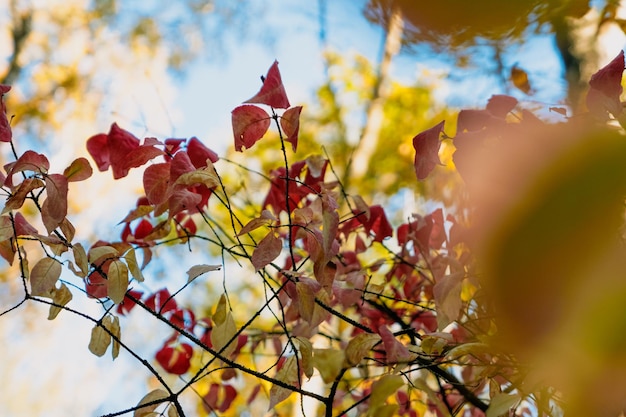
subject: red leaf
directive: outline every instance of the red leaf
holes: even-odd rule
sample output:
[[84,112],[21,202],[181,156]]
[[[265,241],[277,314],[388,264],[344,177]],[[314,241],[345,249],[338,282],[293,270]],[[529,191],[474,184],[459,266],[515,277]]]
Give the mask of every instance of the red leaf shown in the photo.
[[167,200],[170,180],[170,162],[165,162],[148,166],[144,172],[143,181],[144,190],[147,198],[150,204],[157,205],[162,203]]
[[213,151],[204,145],[200,140],[195,137],[193,137],[188,140],[187,145],[187,152],[191,161],[195,168],[202,168],[207,166],[207,159],[213,163],[217,162],[219,158],[217,154]]
[[487,126],[489,121],[493,118],[492,114],[486,110],[474,110],[470,109],[468,110],[461,110],[458,115],[457,122],[457,134],[465,131],[469,131],[469,132],[481,130]]
[[299,125],[299,120],[302,106],[296,106],[285,111],[281,117],[280,124],[286,136],[287,136],[286,141],[292,143],[292,148],[295,153],[298,141]]
[[169,206],[169,216],[170,218],[181,212],[185,210],[195,210],[200,204],[202,200],[202,196],[196,193],[190,191],[186,189],[176,189],[171,195],[168,200]]
[[174,184],[179,177],[183,174],[197,170],[191,161],[189,156],[187,152],[182,152],[182,151],[175,154],[171,162],[170,175],[170,183]]
[[486,107],[487,111],[491,113],[494,117],[505,118],[508,113],[517,105],[518,101],[516,98],[506,95],[492,95],[492,97],[490,98]]
[[368,233],[374,233],[375,237],[374,241],[382,242],[383,239],[392,236],[393,230],[387,218],[383,208],[379,205],[375,205],[370,207],[369,219],[364,213],[357,216],[357,217]]
[[[97,271],[92,271],[88,276],[85,281],[86,289],[88,296],[94,298],[104,298],[108,296],[108,289],[107,280]],[[108,267],[111,261],[107,261],[101,265],[100,268],[105,274],[108,270]]]
[[177,304],[175,300],[171,296],[169,292],[165,287],[150,296],[146,299],[145,303],[148,308],[157,313],[163,314],[169,311],[177,309]]
[[189,331],[193,330],[196,323],[194,314],[191,310],[184,308],[177,308],[171,312],[171,315],[169,320],[171,324]]
[[68,183],[67,178],[60,174],[52,174],[47,176],[45,180],[46,186],[46,192],[47,196],[45,201],[43,202],[41,210],[42,220],[49,234],[60,225],[67,215],[67,205]]
[[257,247],[254,251],[251,257],[251,262],[257,272],[259,270],[267,265],[279,256],[282,249],[282,240],[275,236],[274,232],[270,231],[259,243]]
[[104,172],[109,168],[110,164],[110,158],[109,149],[107,143],[107,134],[98,134],[91,137],[87,140],[86,146],[89,153],[96,163],[99,171]]
[[249,149],[259,140],[263,137],[269,128],[270,124],[270,116],[262,109],[256,106],[250,105],[243,105],[237,107],[233,110],[231,115],[236,151],[241,152],[243,148]]
[[169,138],[164,141],[165,149],[165,154],[166,152],[165,159],[166,161],[170,160],[172,156],[173,155],[180,149],[183,142],[185,142],[185,139],[175,138]]
[[132,150],[125,158],[123,167],[127,172],[132,168],[140,167],[155,157],[163,155],[165,153],[160,149],[153,146],[144,144]]
[[[598,110],[602,112],[606,110],[616,116],[620,114],[622,110],[620,99],[623,89],[621,85],[622,76],[625,66],[624,51],[620,51],[620,53],[607,65],[594,74],[589,82],[590,86],[590,90],[587,99],[587,105],[590,111],[598,114]],[[601,95],[596,94],[598,91]]]
[[49,161],[43,154],[39,154],[33,151],[28,150],[13,163],[5,165],[5,169],[7,173],[4,183],[6,186],[13,187],[12,177],[15,173],[26,171],[31,171],[43,174],[47,173],[49,166]]
[[380,325],[378,328],[378,333],[381,337],[386,355],[386,359],[388,363],[396,363],[406,361],[411,358],[412,354],[401,342],[396,339],[392,332],[388,329],[386,325]]
[[[134,299],[140,299],[143,293],[139,291],[133,290],[129,290],[126,294],[122,302],[118,304],[116,309],[118,314],[123,315],[130,313],[132,309],[137,305]],[[129,295],[133,297],[132,300]]]
[[32,226],[24,217],[20,212],[17,212],[14,217],[14,222],[15,232],[16,236],[34,236],[38,234],[38,232],[35,227]]
[[444,120],[437,125],[417,135],[413,139],[413,146],[416,152],[414,163],[416,175],[419,181],[425,179],[434,168],[437,165],[441,164],[438,154],[441,143],[439,138],[444,126]]
[[7,93],[11,88],[11,86],[0,84],[0,142],[10,142],[12,138],[12,132],[11,127],[6,114],[6,107],[3,100],[3,95]]
[[142,219],[135,229],[133,235],[136,239],[140,240],[147,236],[148,235],[153,231],[153,227],[151,223],[147,220],[146,219]]
[[115,123],[113,123],[107,136],[107,145],[109,149],[110,161],[114,179],[124,178],[128,174],[129,168],[127,165],[127,159],[131,152],[139,147],[140,140],[126,130],[122,129]]
[[275,108],[288,109],[290,105],[283,85],[278,67],[278,61],[274,61],[268,72],[266,77],[264,78],[263,85],[259,92],[253,97],[244,103],[254,103],[265,104]]
[[157,361],[167,372],[178,375],[182,375],[188,371],[190,367],[190,361],[193,354],[193,350],[192,346],[186,343],[181,343],[175,346],[165,345],[157,352],[155,357]]

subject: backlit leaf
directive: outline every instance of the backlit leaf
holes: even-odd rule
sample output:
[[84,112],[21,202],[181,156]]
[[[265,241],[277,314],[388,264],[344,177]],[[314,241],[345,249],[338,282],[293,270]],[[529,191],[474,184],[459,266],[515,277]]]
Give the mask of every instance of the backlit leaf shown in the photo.
[[213,151],[205,146],[198,138],[192,136],[187,142],[187,151],[189,158],[195,167],[199,169],[207,166],[207,160],[209,160],[213,163],[217,162],[219,158],[217,154]]
[[346,358],[344,350],[334,349],[313,349],[313,366],[319,371],[323,381],[326,383],[330,383],[334,381],[340,373],[343,367]]
[[11,86],[0,84],[0,142],[10,142],[12,138],[12,132],[11,127],[6,114],[6,107],[3,100],[3,95],[7,93],[11,88]]
[[349,365],[354,366],[358,365],[362,359],[366,357],[374,346],[378,344],[381,340],[381,338],[378,334],[372,333],[362,333],[351,339],[346,348],[346,358]]
[[154,205],[160,204],[167,200],[170,180],[170,162],[154,164],[152,164],[145,169],[143,176],[143,182],[144,190],[149,202]]
[[146,406],[142,405],[150,403],[160,400],[164,400],[160,402],[164,402],[169,396],[166,390],[160,389],[155,389],[149,393],[144,396],[136,406],[141,407],[135,410],[133,417],[146,417],[156,409],[160,404],[159,402]]
[[493,116],[501,118],[505,118],[508,113],[517,105],[518,101],[517,99],[511,96],[505,95],[492,95],[488,102],[486,108]]
[[139,282],[143,282],[144,280],[142,273],[137,261],[134,249],[129,249],[124,256],[127,265],[130,272],[134,279]]
[[497,393],[492,399],[486,412],[486,417],[497,417],[508,414],[510,409],[516,405],[520,400],[519,395],[515,394]]
[[111,342],[111,336],[100,324],[96,324],[92,329],[91,336],[88,348],[95,355],[100,357],[104,355],[108,347]]
[[251,256],[251,262],[255,269],[257,271],[261,269],[277,258],[280,254],[282,250],[282,240],[275,235],[273,231],[270,230],[268,234],[261,240]]
[[[275,379],[283,382],[290,386],[299,386],[299,380],[297,358],[294,356],[289,356],[285,361],[283,365],[277,373]],[[293,392],[292,390],[273,384],[270,390],[270,401],[268,410],[272,410],[275,406],[288,398]]]
[[13,227],[13,223],[8,215],[2,215],[0,218],[0,241],[4,241],[13,237],[14,233]]
[[5,170],[7,174],[4,184],[9,187],[13,188],[13,175],[20,172],[31,171],[42,174],[47,174],[49,167],[49,162],[46,156],[27,149],[15,162],[5,165]]
[[438,154],[441,143],[439,138],[444,126],[444,120],[437,125],[417,135],[413,139],[413,146],[415,150],[415,157],[414,164],[416,175],[419,181],[425,179],[434,168],[441,163]]
[[123,300],[129,284],[128,270],[127,265],[118,260],[113,260],[110,264],[107,272],[108,284],[108,296],[115,304],[119,304]]
[[121,128],[115,123],[113,123],[107,136],[107,144],[109,151],[111,167],[114,179],[119,179],[124,177],[127,175],[130,168],[128,165],[128,158],[135,149],[139,148],[139,139],[137,138],[129,132]]
[[58,227],[65,218],[67,214],[67,208],[68,182],[65,176],[58,174],[52,174],[47,176],[45,180],[46,186],[46,192],[47,196],[42,205],[41,212],[42,220],[49,234]]
[[290,108],[284,112],[280,119],[280,124],[286,137],[285,140],[292,144],[292,150],[296,152],[298,142],[299,126],[300,114],[303,106],[295,106],[297,107]]
[[244,148],[249,149],[259,140],[263,137],[269,128],[271,119],[265,110],[253,105],[242,105],[237,107],[233,110],[231,115],[235,146],[235,150],[241,152]]
[[275,108],[288,109],[290,106],[282,81],[278,66],[278,61],[274,61],[267,74],[264,78],[263,85],[259,92],[253,97],[244,103],[254,103],[265,104]]
[[213,188],[219,185],[219,181],[217,175],[214,170],[212,166],[194,170],[194,171],[185,173],[179,176],[174,185],[184,185],[188,186],[193,185],[200,184],[204,185],[208,188]]
[[192,267],[187,271],[188,279],[188,284],[194,280],[201,275],[209,272],[219,270],[221,269],[221,265],[207,265],[204,264],[200,265],[196,265]]
[[434,296],[437,309],[437,320],[439,329],[442,329],[450,323],[458,319],[461,309],[462,304],[461,295],[462,283],[464,276],[462,272],[445,276],[436,282],[433,289]]
[[211,332],[211,342],[215,350],[222,351],[222,355],[226,357],[230,356],[230,354],[234,352],[237,345],[236,337],[232,342],[228,343],[234,337],[237,332],[237,329],[231,312],[229,311],[225,313],[225,319],[220,323],[214,326]]
[[44,183],[40,179],[34,178],[27,178],[15,189],[10,197],[5,201],[5,206],[2,211],[2,214],[21,208],[24,203],[25,199],[32,190],[43,187]]
[[52,258],[46,257],[38,261],[34,266],[30,273],[31,294],[35,296],[49,296],[50,292],[54,287],[61,274],[62,270],[61,263]]
[[[371,409],[375,409],[384,405],[388,397],[395,393],[400,387],[404,385],[404,381],[402,377],[398,375],[384,375],[372,384],[372,390],[370,396],[370,402],[369,404]],[[374,413],[369,415],[375,415]]]
[[622,50],[611,62],[592,75],[590,82],[589,80],[590,89],[587,98],[587,106],[592,113],[600,114],[607,111],[617,117],[622,113],[622,107],[620,97],[623,91],[621,83],[625,65],[624,51]]
[[119,321],[119,317],[115,316],[107,316],[103,322],[106,328],[111,332],[112,336],[112,348],[111,352],[113,360],[117,358],[119,354],[120,346],[119,340],[121,340],[121,329]]
[[102,258],[109,259],[115,258],[115,257],[119,256],[118,250],[111,246],[106,245],[102,246],[93,247],[89,250],[88,255],[88,261],[90,264],[94,264]]
[[514,65],[511,69],[510,76],[510,80],[515,87],[526,94],[532,94],[532,89],[529,80],[528,74],[522,69]]
[[[72,295],[68,287],[62,282],[60,288],[54,288],[52,292],[52,301],[56,304],[64,306],[72,299]],[[56,305],[51,305],[49,311],[48,320],[54,320],[62,309]]]
[[89,178],[93,173],[91,166],[86,158],[81,157],[76,159],[64,170],[63,174],[69,182],[81,181]]
[[[83,247],[80,243],[73,244],[72,250],[76,264],[80,270],[78,276],[82,277],[86,277],[89,269],[89,265],[87,259],[87,255]],[[78,271],[74,271],[75,273]]]
[[311,341],[301,336],[295,338],[297,341],[301,358],[302,363],[303,371],[307,378],[311,378],[313,374],[314,370],[313,361],[313,347]]

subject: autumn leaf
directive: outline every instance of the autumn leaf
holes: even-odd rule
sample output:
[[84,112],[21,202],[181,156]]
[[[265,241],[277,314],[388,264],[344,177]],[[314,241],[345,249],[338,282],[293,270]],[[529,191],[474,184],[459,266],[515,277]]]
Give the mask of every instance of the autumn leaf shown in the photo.
[[520,68],[515,65],[511,68],[510,76],[509,79],[515,87],[526,94],[532,94],[532,89],[529,80],[527,72]]
[[270,117],[265,110],[253,105],[242,105],[237,107],[232,111],[231,115],[235,146],[235,150],[241,152],[244,148],[249,149],[259,140],[263,137],[269,128],[270,124]]
[[209,160],[213,163],[217,162],[219,158],[217,154],[213,151],[207,147],[196,137],[191,137],[187,142],[187,152],[191,161],[195,167],[199,169],[207,166],[207,160]]
[[187,272],[188,278],[187,282],[190,283],[198,277],[208,272],[219,270],[221,269],[221,265],[210,265],[202,264],[200,265],[196,265],[190,268]]
[[[133,417],[146,417],[151,416],[154,410],[160,405],[159,400],[163,400],[163,403],[169,396],[166,390],[160,389],[155,389],[149,393],[144,396],[137,405],[138,408],[134,411]],[[157,403],[145,406],[143,405],[155,402]]]
[[492,95],[488,102],[486,108],[489,113],[496,117],[501,118],[505,118],[508,113],[517,105],[518,101],[517,99],[511,96],[505,95]]
[[378,329],[378,334],[380,335],[386,355],[387,363],[390,364],[405,362],[407,362],[416,356],[409,351],[407,347],[397,340],[393,334],[386,325],[380,325]]
[[157,352],[155,357],[158,363],[169,373],[177,375],[181,375],[185,373],[189,370],[191,363],[191,359],[193,355],[193,347],[187,343],[180,343],[174,345],[166,344]]
[[314,372],[313,360],[313,347],[311,341],[301,336],[297,336],[295,339],[297,342],[301,358],[302,363],[303,371],[307,378],[311,378]]
[[145,169],[143,176],[143,185],[146,196],[149,202],[154,205],[158,205],[167,200],[170,180],[170,162],[166,162],[164,163],[152,164]]
[[6,201],[5,206],[2,211],[2,214],[21,208],[25,200],[29,193],[35,189],[40,188],[44,186],[44,182],[37,178],[26,178],[17,187]]
[[48,320],[54,320],[62,309],[62,308],[58,306],[65,306],[72,298],[72,294],[69,289],[65,284],[66,283],[61,283],[60,288],[53,288],[51,295],[52,297],[52,301],[57,305],[50,305]]
[[313,349],[313,356],[312,363],[315,368],[319,371],[323,381],[326,383],[331,383],[337,378],[344,366],[346,356],[344,351],[339,349],[334,349]]
[[219,181],[217,175],[212,166],[202,168],[189,172],[184,173],[177,178],[174,184],[174,186],[182,185],[187,186],[199,184],[205,185],[208,188],[213,188],[219,185]]
[[0,142],[10,142],[12,138],[12,132],[10,124],[7,117],[6,111],[6,107],[4,102],[3,97],[11,88],[11,86],[0,84]]
[[59,262],[54,259],[49,257],[45,257],[38,261],[34,266],[30,273],[31,293],[34,296],[49,296],[61,274],[62,270],[60,262]]
[[12,179],[14,174],[26,171],[30,171],[45,175],[49,169],[49,162],[46,156],[27,149],[15,162],[5,165],[5,170],[7,175],[4,181],[4,185],[12,188],[13,184]]
[[592,113],[602,116],[607,111],[611,113],[614,117],[618,117],[622,112],[622,107],[620,97],[623,91],[621,83],[625,64],[624,51],[620,51],[620,53],[608,64],[594,74],[589,82],[590,88],[586,99],[588,108]]
[[464,273],[456,273],[445,276],[436,282],[433,289],[434,298],[437,308],[437,320],[439,329],[442,329],[452,322],[458,319],[462,307],[461,292]]
[[413,139],[413,146],[415,150],[415,157],[414,164],[416,175],[419,180],[424,180],[437,165],[441,164],[438,154],[441,143],[439,138],[444,126],[444,120],[437,125],[417,135]]
[[112,341],[112,349],[111,351],[113,361],[118,357],[120,348],[120,344],[119,340],[121,340],[121,330],[119,321],[119,317],[111,315],[107,315],[103,320],[103,324],[106,329],[110,332]]
[[236,340],[232,340],[237,333],[237,329],[231,312],[227,309],[225,297],[222,295],[218,304],[217,310],[213,317],[213,320],[215,324],[211,333],[211,342],[215,350],[219,352],[225,357],[227,357],[235,351],[237,345]]
[[520,398],[518,394],[514,394],[498,393],[492,399],[488,408],[486,412],[486,417],[497,417],[508,414],[511,408],[513,408],[516,404],[520,402]]
[[258,93],[253,97],[244,103],[250,103],[265,104],[274,108],[288,109],[290,106],[278,67],[278,61],[274,61],[263,81],[263,85]]
[[88,347],[91,352],[95,355],[100,357],[104,355],[107,349],[111,342],[111,337],[109,333],[104,329],[102,324],[97,324],[92,328],[90,341]]
[[[277,373],[274,378],[290,386],[299,386],[299,382],[298,365],[296,356],[289,356],[285,361]],[[270,390],[270,401],[268,410],[272,410],[275,406],[285,400],[291,395],[293,391],[278,385],[273,384]]]
[[0,218],[0,241],[4,241],[9,239],[13,237],[14,233],[13,227],[13,223],[8,215],[2,215]]
[[107,274],[108,296],[116,305],[123,301],[126,290],[127,292],[129,281],[127,265],[118,260],[113,260],[109,266]]
[[137,138],[129,132],[121,128],[115,123],[113,123],[107,136],[107,145],[110,157],[110,161],[114,179],[119,179],[124,177],[128,174],[129,168],[127,163],[129,155],[136,149],[139,148],[139,139]]
[[86,158],[81,157],[76,159],[64,170],[63,174],[69,182],[74,182],[81,181],[87,179],[92,175],[93,171],[90,164]]
[[67,214],[67,209],[68,181],[66,177],[60,174],[52,174],[47,176],[45,180],[47,197],[46,198],[42,205],[41,212],[42,220],[49,234],[58,227],[65,218]]
[[137,261],[134,248],[125,253],[124,258],[130,272],[134,279],[139,282],[143,282],[144,280],[142,273]]
[[251,262],[255,269],[257,271],[261,269],[277,258],[280,254],[282,250],[282,240],[275,235],[271,229],[268,234],[261,240],[251,256]]
[[297,107],[290,108],[283,113],[280,119],[280,124],[282,129],[286,136],[286,141],[292,144],[292,150],[296,152],[298,142],[299,124],[300,114],[303,106],[295,106]]
[[377,334],[373,333],[361,333],[351,339],[346,348],[346,359],[351,366],[355,366],[359,364],[363,358],[365,358],[372,348],[381,341],[381,337]]
[[399,375],[384,375],[372,384],[372,390],[370,396],[370,404],[369,402],[370,410],[368,415],[376,416],[376,409],[384,405],[388,397],[395,393],[400,387],[404,385],[404,379]]

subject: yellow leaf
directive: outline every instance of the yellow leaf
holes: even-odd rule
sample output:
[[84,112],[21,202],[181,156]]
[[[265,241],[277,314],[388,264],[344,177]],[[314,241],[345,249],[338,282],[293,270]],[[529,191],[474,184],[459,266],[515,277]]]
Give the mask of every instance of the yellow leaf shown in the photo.
[[179,417],[179,415],[177,409],[172,405],[170,405],[168,409],[168,417]]
[[362,359],[366,356],[373,347],[381,341],[381,337],[377,334],[371,333],[362,333],[351,339],[346,348],[346,356],[348,364],[352,366],[355,366],[360,363]]
[[368,415],[375,416],[379,415],[377,412],[379,408],[384,407],[387,398],[397,391],[400,387],[404,385],[404,379],[398,375],[385,375],[373,383],[370,398],[370,407]]
[[123,301],[125,295],[129,284],[128,269],[125,263],[118,260],[113,260],[110,265],[107,273],[108,295],[115,304],[118,304]]
[[75,261],[81,272],[74,271],[77,275],[83,278],[87,276],[89,269],[89,265],[86,252],[82,245],[79,243],[75,243],[72,248]]
[[319,371],[322,378],[325,383],[329,383],[334,381],[340,373],[344,366],[345,358],[345,353],[343,350],[329,349],[314,349],[313,366]]
[[227,301],[225,296],[223,293],[218,302],[216,310],[212,317],[213,322],[218,325],[223,323],[225,321],[227,312],[228,312],[226,301]]
[[51,296],[50,292],[54,289],[56,283],[62,272],[61,264],[52,258],[46,257],[37,262],[34,266],[30,274],[31,294],[35,296]]
[[529,80],[528,75],[524,70],[516,66],[511,67],[510,80],[515,87],[526,94],[531,94],[532,90]]
[[103,320],[103,324],[107,330],[108,329],[115,338],[112,338],[112,358],[116,359],[119,354],[120,346],[119,340],[121,340],[121,330],[119,322],[119,318],[116,316],[108,316]]
[[139,282],[143,282],[144,280],[141,270],[136,259],[135,250],[131,248],[124,256],[124,258],[132,276]]
[[97,323],[92,329],[91,336],[88,348],[95,355],[100,357],[104,355],[111,341],[111,337],[109,333]]
[[118,250],[110,246],[100,246],[95,248],[90,249],[88,255],[88,262],[92,264],[97,263],[95,262],[105,257],[108,259],[117,257],[119,254]]
[[298,342],[302,363],[304,369],[304,373],[309,379],[313,374],[313,360],[312,362],[313,348],[311,342],[303,337],[299,336],[294,339]]
[[[276,373],[275,379],[276,379],[294,387],[298,385],[298,371],[297,358],[294,356],[290,356],[285,361],[281,369]],[[285,400],[293,393],[293,391],[283,387],[273,384],[270,390],[270,402],[268,410],[273,409],[276,405]]]
[[200,265],[196,265],[192,267],[187,271],[188,279],[188,284],[194,280],[199,276],[205,273],[213,271],[220,270],[222,266],[218,265],[207,265],[204,264]]
[[237,329],[231,312],[227,310],[225,297],[223,294],[218,303],[217,310],[213,318],[215,325],[211,333],[211,342],[215,350],[222,351],[222,355],[227,357],[235,350],[237,343],[236,337],[231,343],[227,343],[237,334]]
[[515,394],[497,393],[492,399],[488,408],[486,412],[486,417],[498,417],[504,414],[507,415],[510,409],[516,405],[520,400],[519,395]]
[[[65,305],[72,299],[72,295],[67,286],[63,282],[58,290],[55,288],[52,293],[53,302],[59,305]],[[51,304],[49,312],[48,320],[54,320],[61,310],[61,308]]]
[[[155,389],[149,393],[144,396],[137,405],[138,407],[146,404],[160,400],[163,402],[170,396],[165,390],[161,389]],[[133,417],[146,417],[150,415],[160,404],[160,403],[150,405],[141,407],[136,409],[134,413]]]
[[174,185],[186,185],[188,186],[198,184],[202,184],[209,188],[213,188],[219,185],[219,181],[213,167],[206,167],[198,170],[185,173],[179,176]]

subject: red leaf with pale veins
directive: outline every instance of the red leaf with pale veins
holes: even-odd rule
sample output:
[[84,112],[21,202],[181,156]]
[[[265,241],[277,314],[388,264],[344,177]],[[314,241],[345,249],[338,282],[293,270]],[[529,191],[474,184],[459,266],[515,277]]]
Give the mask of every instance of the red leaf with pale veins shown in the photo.
[[415,170],[418,180],[424,180],[437,165],[441,164],[438,154],[441,143],[439,138],[444,126],[444,120],[437,125],[417,135],[413,139],[413,146],[416,152],[414,163]]
[[37,229],[30,224],[24,217],[21,213],[17,212],[14,217],[14,222],[15,232],[16,236],[34,236],[38,234]]
[[147,144],[143,144],[137,148],[133,149],[127,156],[125,160],[124,168],[127,172],[132,168],[140,167],[150,160],[155,158],[158,156],[164,155],[164,152],[160,149],[152,145]]
[[41,210],[42,220],[49,234],[60,225],[67,215],[67,206],[68,184],[67,178],[60,174],[52,174],[47,176],[45,180],[46,186],[46,192],[47,196],[45,201],[43,202]]
[[129,168],[127,165],[127,159],[131,152],[139,147],[140,140],[129,132],[121,128],[115,123],[113,123],[107,136],[107,144],[109,151],[111,165],[114,179],[119,179],[124,177],[128,174]]
[[299,120],[302,106],[296,106],[285,111],[281,117],[280,124],[286,136],[287,136],[286,141],[292,143],[292,148],[295,153],[298,141],[299,125]]
[[7,93],[11,88],[11,86],[0,84],[0,142],[10,142],[12,138],[12,132],[11,127],[6,114],[6,107],[3,100],[3,95]]
[[187,152],[182,151],[175,154],[171,162],[170,175],[170,181],[173,185],[179,177],[183,174],[197,170],[191,161],[189,156]]
[[191,161],[196,168],[202,168],[207,166],[207,159],[214,163],[218,161],[219,159],[218,155],[213,151],[207,147],[196,137],[193,137],[188,140],[187,145],[187,152]]
[[278,61],[274,61],[265,78],[261,90],[253,97],[244,103],[254,103],[265,104],[275,108],[288,109],[290,106],[278,67]]
[[167,345],[163,346],[156,354],[156,360],[167,372],[178,375],[182,375],[188,371],[190,367],[190,361],[193,354],[193,350],[192,346],[186,343],[182,343],[175,346]]
[[270,124],[270,116],[262,109],[256,106],[250,105],[243,105],[237,107],[233,110],[231,115],[236,151],[241,152],[243,148],[249,149],[259,140],[263,137],[269,128]]
[[251,257],[251,263],[255,268],[256,272],[266,266],[280,255],[282,248],[282,241],[275,235],[273,231],[270,231],[259,243],[257,247],[254,251]]
[[63,175],[71,182],[81,181],[87,179],[92,175],[93,171],[89,163],[86,158],[80,157],[73,161],[64,171]]
[[40,179],[36,178],[26,178],[22,183],[17,186],[10,197],[6,200],[5,205],[2,211],[2,214],[9,212],[9,211],[19,209],[23,204],[27,196],[32,190],[43,187],[44,183]]
[[144,190],[147,198],[150,204],[157,205],[162,203],[168,199],[168,191],[170,180],[170,162],[166,162],[148,166],[144,172],[143,181]]
[[91,137],[87,140],[86,146],[89,153],[96,163],[99,171],[104,172],[109,168],[110,164],[110,155],[108,146],[107,142],[108,138],[107,134],[98,134]]
[[518,101],[517,99],[511,96],[505,95],[492,95],[488,102],[486,108],[489,113],[496,117],[505,118],[508,113],[517,105]]

